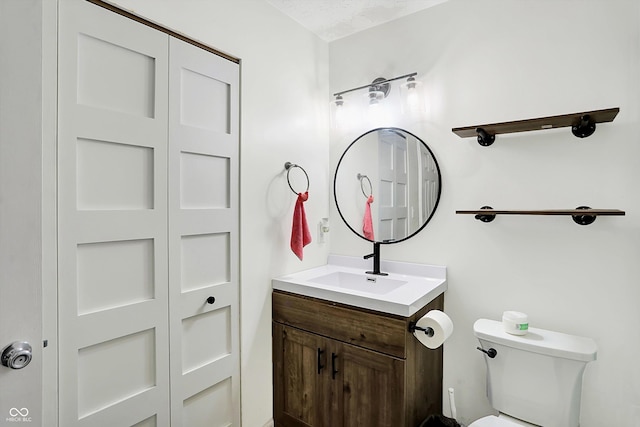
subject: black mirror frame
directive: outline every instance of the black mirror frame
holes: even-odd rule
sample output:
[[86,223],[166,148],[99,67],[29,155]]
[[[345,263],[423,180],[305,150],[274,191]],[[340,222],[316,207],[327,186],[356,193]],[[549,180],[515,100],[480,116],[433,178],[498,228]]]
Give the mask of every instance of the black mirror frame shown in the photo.
[[[334,200],[337,210],[344,224],[355,234],[359,237],[368,242],[383,244],[392,244],[401,242],[410,239],[420,232],[431,220],[435,213],[439,205],[442,189],[442,178],[439,164],[432,150],[423,140],[412,133],[400,128],[394,127],[380,127],[365,132],[348,145],[342,154],[336,166],[334,174],[334,184],[333,186]],[[382,130],[388,130],[406,133],[421,142],[431,155],[435,164],[437,172],[439,184],[437,197],[432,211],[424,223],[413,233],[401,239],[389,241],[373,241],[365,237],[354,229],[345,218],[340,208],[337,198],[337,173],[344,157],[351,147],[362,138],[371,133]]]

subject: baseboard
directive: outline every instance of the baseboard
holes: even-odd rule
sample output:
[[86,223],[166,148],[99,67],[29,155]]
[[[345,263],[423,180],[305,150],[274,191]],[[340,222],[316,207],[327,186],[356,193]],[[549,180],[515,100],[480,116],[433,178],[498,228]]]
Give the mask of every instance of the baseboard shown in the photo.
[[274,420],[273,419],[269,420],[266,424],[265,423],[263,427],[274,427]]

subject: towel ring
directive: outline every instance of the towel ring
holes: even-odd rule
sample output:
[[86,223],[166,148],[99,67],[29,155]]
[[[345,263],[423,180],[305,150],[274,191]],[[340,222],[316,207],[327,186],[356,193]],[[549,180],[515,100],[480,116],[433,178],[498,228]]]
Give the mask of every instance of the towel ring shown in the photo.
[[294,164],[290,162],[285,162],[284,166],[287,171],[287,178],[288,184],[290,188],[296,195],[301,193],[296,192],[292,186],[289,178],[289,174],[292,168],[300,168],[303,172],[306,178],[307,182],[307,187],[305,191],[306,192],[308,192],[310,183],[308,175],[306,171],[300,166],[296,164]]
[[[365,197],[368,198],[372,195],[373,191],[372,184],[370,180],[367,175],[363,175],[359,173],[357,175],[358,180],[360,181],[361,189]],[[363,181],[365,179],[367,180],[369,184],[370,190],[369,194],[366,193],[364,188]]]

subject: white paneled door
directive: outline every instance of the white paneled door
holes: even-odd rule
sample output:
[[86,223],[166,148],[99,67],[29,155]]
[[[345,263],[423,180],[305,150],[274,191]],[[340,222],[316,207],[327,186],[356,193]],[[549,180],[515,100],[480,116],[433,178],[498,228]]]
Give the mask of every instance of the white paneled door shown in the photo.
[[59,268],[59,426],[239,426],[238,271],[238,65],[135,21],[80,0],[60,1],[58,186]]
[[238,65],[172,37],[170,41],[169,144],[169,265],[171,352],[171,417],[173,426],[205,427],[239,426],[239,369],[238,214]]

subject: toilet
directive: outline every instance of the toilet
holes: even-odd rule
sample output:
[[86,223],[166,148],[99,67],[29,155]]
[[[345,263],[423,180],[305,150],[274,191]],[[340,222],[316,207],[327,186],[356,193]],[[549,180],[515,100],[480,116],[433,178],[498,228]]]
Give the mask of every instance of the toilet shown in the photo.
[[535,328],[530,328],[525,335],[513,335],[505,332],[502,322],[480,318],[474,323],[473,330],[481,345],[478,349],[483,352],[487,368],[487,396],[493,408],[499,412],[498,416],[487,416],[471,423],[468,427],[514,427],[523,426],[562,427],[578,427],[579,423],[582,379],[587,363],[596,359],[597,347],[593,339]]

